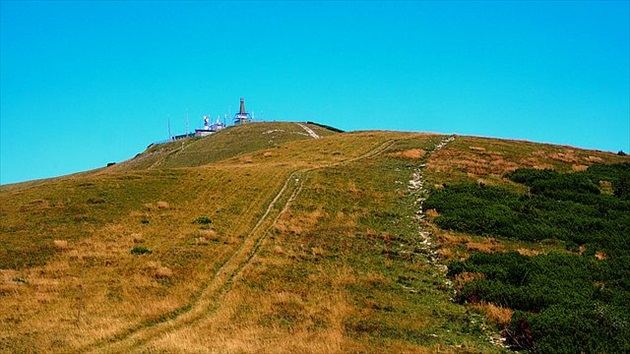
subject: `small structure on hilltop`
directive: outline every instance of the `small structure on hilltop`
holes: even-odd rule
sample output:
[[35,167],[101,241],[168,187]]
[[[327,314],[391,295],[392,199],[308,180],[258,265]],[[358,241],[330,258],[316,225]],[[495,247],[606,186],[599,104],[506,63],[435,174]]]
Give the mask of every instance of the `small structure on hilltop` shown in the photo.
[[175,135],[171,136],[169,140],[158,142],[153,144],[165,143],[166,142],[179,140],[194,137],[195,135],[195,133],[185,133],[187,134]]
[[209,135],[214,133],[225,128],[227,126],[223,123],[219,122],[219,118],[218,117],[216,123],[209,124],[209,116],[207,115],[205,116],[204,117],[204,125],[203,129],[196,129],[194,135],[197,137],[201,137]]
[[240,98],[240,106],[239,113],[235,114],[234,119],[234,125],[238,125],[251,122],[252,118],[251,114],[247,113],[245,109],[244,98]]
[[[170,115],[168,121],[168,139],[152,143],[150,146],[157,144],[161,144],[173,141],[195,137],[202,137],[210,135],[228,127],[228,123],[227,125],[228,114],[225,115],[222,121],[219,115],[215,123],[210,123],[210,116],[208,115],[203,116],[204,123],[203,128],[194,130],[194,132],[189,132],[188,125],[188,112],[186,118],[186,134],[174,135],[171,134]],[[251,122],[254,119],[253,114],[248,113],[245,109],[244,99],[240,97],[240,108],[238,113],[234,115],[233,124],[238,125]]]

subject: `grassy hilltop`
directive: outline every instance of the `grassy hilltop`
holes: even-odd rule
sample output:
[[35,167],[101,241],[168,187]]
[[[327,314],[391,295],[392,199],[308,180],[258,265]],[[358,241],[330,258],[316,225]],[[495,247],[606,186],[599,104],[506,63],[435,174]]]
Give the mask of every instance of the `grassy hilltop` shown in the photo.
[[[377,131],[336,133],[315,125],[307,125],[320,137],[315,139],[296,123],[254,123],[226,129],[214,135],[151,146],[130,160],[109,167],[69,176],[0,187],[0,352],[198,353],[319,352],[503,352],[501,333],[524,349],[545,351],[554,330],[567,330],[569,325],[550,328],[545,319],[561,320],[568,302],[596,319],[583,325],[586,336],[593,321],[623,335],[630,329],[622,298],[630,289],[624,278],[630,268],[628,242],[621,236],[630,229],[622,215],[630,214],[625,187],[629,158],[610,153],[526,142],[458,136],[451,141],[444,135]],[[552,269],[558,263],[588,270],[579,274],[582,287],[592,287],[574,302],[555,298],[526,308],[508,294],[529,294],[510,279],[510,269]],[[583,234],[553,224],[550,203],[560,201],[577,210],[565,227],[588,217]],[[628,342],[613,342],[611,348],[588,342],[591,350],[626,349]],[[552,190],[572,189],[573,184],[583,186],[583,193],[555,195]],[[499,221],[524,219],[517,233]],[[522,280],[522,285],[547,289],[544,277],[536,281]],[[526,169],[554,169],[558,174],[548,178]],[[545,238],[533,225],[547,225]],[[565,318],[581,318],[581,312],[567,314]],[[527,213],[549,219],[522,218]],[[554,276],[555,284],[568,284]],[[611,333],[595,333],[605,339]]]

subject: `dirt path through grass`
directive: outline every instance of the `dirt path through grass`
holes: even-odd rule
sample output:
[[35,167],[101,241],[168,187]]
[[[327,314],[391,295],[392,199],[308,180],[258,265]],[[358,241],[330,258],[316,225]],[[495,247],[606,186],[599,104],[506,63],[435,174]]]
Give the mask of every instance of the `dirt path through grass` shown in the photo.
[[164,321],[143,324],[117,336],[94,344],[80,350],[80,352],[108,353],[112,352],[125,353],[146,345],[152,340],[178,329],[195,324],[201,320],[206,319],[221,306],[221,297],[230,290],[233,281],[249,263],[258,250],[270,230],[288,207],[290,202],[296,198],[301,189],[304,179],[304,175],[313,170],[340,165],[375,156],[389,148],[394,144],[394,140],[388,140],[366,153],[358,157],[326,165],[295,171],[288,177],[280,191],[274,197],[261,217],[238,248],[218,270],[212,275],[195,302],[190,304],[177,313],[165,316]]
[[305,125],[300,123],[295,123],[304,129],[310,136],[316,139],[319,139],[320,137],[319,135],[315,133],[315,132]]
[[[428,192],[425,187],[425,183],[424,170],[426,163],[431,156],[433,154],[440,150],[455,139],[455,136],[448,136],[439,141],[432,150],[427,152],[421,160],[417,169],[413,172],[408,185],[410,192],[416,195],[415,205],[417,209],[416,215],[416,219],[418,223],[418,233],[420,237],[420,248],[427,258],[427,260],[431,265],[437,267],[442,273],[447,271],[446,266],[440,262],[440,259],[437,251],[437,247],[434,242],[430,232],[430,228],[425,219],[426,216],[423,210],[423,204],[428,196]],[[414,293],[414,289],[407,289]]]

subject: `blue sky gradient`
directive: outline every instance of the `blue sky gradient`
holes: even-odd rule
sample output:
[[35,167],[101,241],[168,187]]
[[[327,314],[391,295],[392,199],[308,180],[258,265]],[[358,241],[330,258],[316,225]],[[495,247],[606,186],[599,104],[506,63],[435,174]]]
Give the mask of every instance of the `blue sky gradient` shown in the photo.
[[0,184],[61,175],[104,166],[108,162],[125,160],[142,151],[151,142],[166,139],[168,116],[174,133],[184,133],[187,111],[191,130],[202,125],[202,115],[235,114],[241,96],[258,120],[316,121],[348,130],[378,129],[451,133],[531,140],[611,151],[630,151],[630,13],[629,1],[483,2],[156,2],[0,2]]

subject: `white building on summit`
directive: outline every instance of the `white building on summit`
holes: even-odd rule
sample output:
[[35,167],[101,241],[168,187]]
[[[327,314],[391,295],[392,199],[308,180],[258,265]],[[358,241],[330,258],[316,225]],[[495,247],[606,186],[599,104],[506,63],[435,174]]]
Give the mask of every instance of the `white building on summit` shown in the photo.
[[[186,134],[176,135],[171,135],[170,119],[168,125],[168,132],[169,136],[168,140],[156,142],[152,144],[160,144],[172,141],[195,137],[202,137],[210,135],[224,129],[228,126],[227,122],[228,114],[225,114],[223,120],[218,116],[215,123],[210,123],[210,115],[204,115],[203,117],[204,123],[203,128],[195,129],[193,133],[188,131],[188,114],[186,117]],[[238,125],[251,122],[253,119],[253,114],[246,112],[243,97],[240,100],[240,109],[238,113],[234,115],[233,124]]]
[[204,117],[204,125],[203,129],[196,129],[195,132],[194,136],[200,137],[209,135],[214,133],[225,128],[226,127],[224,123],[219,122],[219,118],[218,117],[216,123],[209,124],[209,118],[211,118],[207,115],[205,116]]

